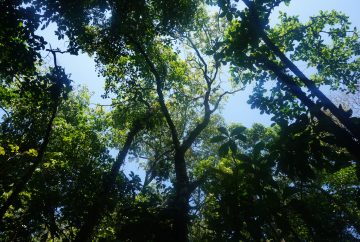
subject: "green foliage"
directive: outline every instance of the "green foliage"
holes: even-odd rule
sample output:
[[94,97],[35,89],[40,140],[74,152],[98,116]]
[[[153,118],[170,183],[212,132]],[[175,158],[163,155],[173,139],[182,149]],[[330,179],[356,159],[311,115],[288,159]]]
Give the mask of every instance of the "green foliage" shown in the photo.
[[334,90],[341,89],[350,92],[354,92],[359,78],[359,50],[360,46],[359,37],[359,33],[356,28],[352,28],[347,16],[334,10],[330,12],[325,12],[321,11],[319,15],[311,17],[307,23],[300,23],[298,17],[293,17],[289,16],[285,13],[281,13],[280,18],[280,23],[271,30],[270,36],[279,46],[282,49],[290,55],[292,60],[306,62],[308,68],[316,68],[317,72],[311,78],[319,85],[328,85]]
[[[321,148],[309,149],[302,140],[297,139],[305,134],[297,134],[301,129],[296,130],[283,130],[278,127],[268,128],[256,124],[250,129],[240,128],[248,140],[237,145],[237,153],[223,153],[221,144],[219,151],[220,158],[215,166],[214,170],[202,187],[204,197],[201,204],[199,204],[203,218],[194,223],[195,229],[198,223],[203,229],[202,235],[194,234],[194,239],[210,241],[267,240],[277,240],[281,238],[288,240],[313,240],[325,238],[329,241],[346,240],[354,240],[355,231],[358,231],[359,208],[355,200],[347,196],[354,196],[358,191],[358,181],[355,175],[355,170],[350,160],[345,166],[329,169],[319,168],[309,160],[300,155],[299,149],[304,149],[314,160]],[[293,152],[297,156],[287,158],[284,162],[291,167],[297,158],[303,164],[310,164],[317,172],[316,177],[308,177],[304,183],[303,177],[294,177],[292,172],[282,169],[281,161],[276,158],[282,154],[275,148],[282,144],[288,154]],[[332,146],[332,150],[322,151],[323,155],[329,157],[335,152],[342,152]],[[293,167],[298,172],[301,176],[302,167]],[[228,133],[225,128],[220,128],[220,133]],[[309,142],[313,142],[317,139],[313,137]],[[291,136],[293,140],[284,139]],[[349,227],[356,228],[350,232]],[[240,129],[232,127],[230,130]],[[213,166],[210,162],[206,164]]]
[[[298,17],[280,13],[280,24],[269,27],[269,15],[281,3],[289,4],[289,0],[244,1],[248,8],[240,8],[237,0],[201,1],[197,0],[101,1],[34,0],[30,1],[6,1],[0,5],[6,11],[0,18],[0,105],[2,117],[0,127],[0,204],[2,209],[22,181],[22,186],[0,222],[0,241],[74,241],[85,230],[86,238],[98,241],[174,241],[263,241],[357,241],[360,233],[359,165],[353,156],[359,141],[343,121],[334,118],[321,99],[310,90],[303,93],[307,99],[300,99],[294,88],[304,90],[307,85],[268,41],[265,36],[294,64],[305,63],[313,72],[314,90],[324,85],[333,90],[354,92],[359,78],[359,34],[343,13],[323,12],[303,24]],[[111,108],[90,104],[91,97],[86,87],[72,91],[70,78],[61,67],[56,66],[41,73],[42,64],[39,52],[47,43],[34,32],[39,26],[45,27],[52,22],[57,24],[56,36],[60,39],[69,38],[67,51],[74,55],[82,51],[94,56],[100,73],[105,79],[105,98],[112,98]],[[222,81],[221,73],[229,68],[233,85],[243,87],[256,83],[248,101],[252,107],[273,116],[273,128],[255,124],[249,129],[237,123],[226,126],[219,110],[225,96],[236,92]],[[121,165],[134,160],[145,172],[144,177],[134,173],[124,174]],[[210,17],[204,3],[219,6],[219,12]],[[340,110],[358,128],[358,118],[351,117],[352,111]],[[350,139],[356,147],[350,151],[341,141]],[[283,74],[292,80],[292,85],[280,79]],[[329,130],[329,123],[343,132]],[[319,111],[330,119],[318,118]]]
[[42,36],[38,36],[35,32],[40,24],[40,17],[36,10],[35,6],[27,4],[20,0],[14,1],[2,1],[0,4],[0,8],[2,9],[2,13],[0,17],[0,52],[2,53],[0,59],[0,72],[1,78],[10,81],[14,75],[20,74],[31,75],[35,69],[35,63],[41,60],[39,50],[44,49],[46,43]]

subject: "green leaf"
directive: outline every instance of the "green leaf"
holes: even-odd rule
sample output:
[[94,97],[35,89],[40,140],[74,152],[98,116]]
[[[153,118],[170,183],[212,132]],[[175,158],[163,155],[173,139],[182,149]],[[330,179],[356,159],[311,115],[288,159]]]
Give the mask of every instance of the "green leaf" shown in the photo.
[[265,143],[261,141],[259,142],[254,146],[253,153],[257,155],[261,153],[260,152],[265,148]]
[[231,140],[227,143],[229,143],[229,146],[233,154],[236,154],[237,152],[237,146],[235,142]]
[[235,127],[235,128],[231,130],[230,134],[232,135],[230,136],[236,136],[242,134],[243,134],[246,129],[246,127],[240,126],[239,127]]
[[241,161],[250,162],[251,162],[251,158],[248,156],[244,154],[238,153],[237,155],[236,153],[236,158]]
[[31,156],[36,157],[38,156],[38,154],[37,150],[33,149],[29,149],[26,153]]
[[245,135],[241,134],[237,135],[234,137],[238,140],[245,142],[247,141],[247,137]]
[[224,157],[228,154],[229,150],[229,146],[228,142],[223,144],[222,144],[219,149],[219,155],[220,157]]
[[228,130],[224,127],[222,126],[218,128],[218,131],[226,135],[227,136],[229,136]]
[[212,138],[211,138],[210,142],[215,143],[225,140],[227,137],[226,136],[218,135],[216,136],[215,136]]

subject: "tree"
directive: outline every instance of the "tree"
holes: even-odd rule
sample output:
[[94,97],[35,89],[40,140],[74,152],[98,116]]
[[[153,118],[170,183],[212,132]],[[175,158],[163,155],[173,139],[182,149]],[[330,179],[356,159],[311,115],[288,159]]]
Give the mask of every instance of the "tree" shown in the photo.
[[[169,127],[174,148],[174,159],[176,178],[175,187],[176,191],[175,204],[175,224],[176,236],[181,240],[187,240],[187,227],[188,203],[189,197],[193,189],[188,177],[185,159],[185,154],[210,121],[210,116],[217,108],[222,98],[228,91],[221,94],[215,93],[216,87],[218,69],[220,68],[220,60],[215,58],[213,65],[206,63],[199,49],[189,36],[181,37],[178,32],[179,40],[184,39],[190,47],[194,49],[196,61],[192,61],[196,67],[187,66],[184,61],[180,60],[169,47],[163,44],[172,44],[167,40],[152,40],[145,38],[140,41],[138,35],[138,31],[148,27],[146,31],[150,31],[149,38],[156,34],[153,29],[151,17],[147,25],[136,26],[134,30],[128,29],[124,30],[120,28],[120,35],[111,28],[106,36],[120,41],[122,46],[127,48],[112,51],[108,51],[106,42],[102,43],[105,39],[99,40],[100,45],[95,45],[89,41],[85,43],[80,42],[81,38],[75,39],[80,46],[83,45],[86,50],[96,53],[99,64],[107,65],[106,74],[114,73],[114,70],[120,69],[114,79],[111,75],[108,79],[123,81],[132,87],[137,85],[141,86],[142,77],[146,85],[154,90],[158,100],[159,107]],[[200,121],[193,127],[184,131],[184,137],[179,136],[179,132],[169,111],[167,99],[171,100],[171,95],[172,90],[181,92],[181,85],[185,86],[186,83],[189,89],[198,85],[202,87],[197,90],[199,95],[203,100],[202,104],[198,103],[194,103],[200,107],[193,107],[203,109],[204,114]],[[117,19],[117,14],[123,14],[115,9],[113,9],[112,24],[117,24],[119,25],[133,23],[132,17]],[[104,31],[109,28],[106,24],[105,26],[96,26],[90,34],[95,41],[99,36],[97,31]],[[195,77],[194,81],[187,79],[185,75],[189,75],[192,71]],[[169,29],[168,34],[176,34],[175,30]],[[190,70],[200,68],[203,73]],[[189,96],[194,98],[197,93],[189,93]],[[136,89],[127,91],[127,99],[129,94]],[[198,79],[201,74],[204,84]],[[146,103],[148,97],[142,97]],[[148,11],[145,4],[144,12]],[[175,97],[172,101],[173,102],[178,98],[182,97]],[[127,7],[142,7],[137,5]],[[151,102],[147,104],[151,108]]]
[[[355,174],[355,166],[351,164],[341,166],[325,167],[333,159],[337,161],[350,159],[347,154],[339,154],[333,150],[321,151],[328,148],[326,145],[317,148],[313,147],[316,137],[309,138],[308,135],[314,135],[294,127],[290,130],[276,128],[268,128],[255,124],[250,130],[240,126],[233,126],[228,129],[224,127],[219,127],[219,135],[213,137],[213,142],[220,142],[218,160],[213,163],[204,163],[198,168],[203,169],[204,165],[214,167],[214,171],[202,186],[204,197],[200,207],[204,216],[202,220],[197,221],[193,226],[202,225],[204,233],[201,237],[194,233],[194,240],[219,241],[260,240],[264,239],[300,241],[325,238],[330,241],[347,240],[355,240],[358,233],[358,206],[354,197],[346,201],[338,198],[347,196],[338,194],[345,190],[354,196],[357,192],[358,181]],[[316,153],[327,154],[328,161],[321,164],[315,164],[310,161],[316,158],[317,162],[322,161]],[[311,164],[306,170],[302,167]],[[308,169],[316,173],[309,174]],[[340,182],[335,185],[334,180]],[[283,153],[288,154],[284,158]],[[354,186],[351,190],[348,186]]]
[[5,80],[9,83],[14,77],[14,75],[22,74],[32,76],[36,68],[36,63],[41,61],[39,51],[45,49],[46,42],[43,37],[39,36],[35,33],[41,22],[40,19],[40,15],[36,10],[35,6],[27,4],[19,0],[14,1],[2,1],[0,4],[0,8],[4,11],[0,18],[0,26],[1,30],[0,35],[0,51],[3,53],[0,60],[0,71],[2,82]]
[[[0,63],[0,106],[2,110],[0,146],[1,236],[3,240],[45,240],[188,241],[210,241],[271,240],[307,241],[324,239],[328,241],[356,240],[360,233],[359,218],[359,121],[350,110],[334,104],[320,90],[321,86],[354,93],[359,74],[358,57],[359,44],[357,29],[351,30],[347,17],[337,12],[322,12],[306,23],[301,23],[298,18],[282,14],[279,24],[273,27],[268,25],[270,13],[279,5],[290,1],[246,0],[242,9],[236,0],[204,1],[219,7],[219,12],[211,16],[203,1],[194,0],[176,1],[72,1],[35,0],[2,3],[6,11],[2,17],[5,31],[0,32],[0,47],[5,51]],[[44,72],[39,52],[46,42],[34,33],[39,26],[44,28],[52,22],[57,24],[56,34],[60,39],[68,38],[66,53],[76,54],[81,51],[94,56],[99,72],[106,80],[106,97],[113,99],[110,105],[91,106],[88,91],[70,92],[70,82],[63,69],[57,66],[55,54],[64,51],[49,49],[54,55],[54,67]],[[225,98],[252,83],[256,84],[249,100],[252,107],[273,115],[274,128],[255,124],[250,129],[236,124],[227,126],[218,111]],[[139,161],[146,172],[143,180],[135,173],[123,174],[121,166],[130,159]],[[314,72],[309,78],[297,68],[298,62],[305,62]],[[233,85],[225,84],[221,74],[231,70]],[[17,48],[23,51],[19,54],[11,53]]]
[[[34,117],[35,113],[31,113],[37,109],[44,111],[45,123],[41,124],[47,126],[43,135],[37,140],[25,140],[30,143],[34,142],[41,143],[36,147],[32,148],[33,158],[32,164],[25,170],[23,175],[19,181],[15,181],[15,184],[11,191],[8,198],[4,202],[0,209],[0,216],[2,219],[6,212],[18,197],[19,193],[23,191],[35,171],[42,162],[49,142],[53,124],[57,111],[62,99],[66,98],[70,88],[70,81],[62,69],[56,65],[56,60],[55,63],[55,67],[50,73],[44,76],[36,76],[41,80],[26,78],[18,84],[22,84],[23,90],[20,90],[20,96],[25,94],[32,98],[34,102],[32,107],[30,106],[30,113],[29,113],[20,106],[20,110],[15,110],[15,115],[14,115],[4,122],[3,131],[5,134],[12,131],[15,132],[19,131],[18,127],[10,127],[13,125],[11,121],[19,122],[18,118],[29,118],[28,127],[25,126],[25,131],[32,132],[32,130],[26,130],[29,126],[33,126],[38,130],[41,123],[35,123],[38,121],[44,122],[44,120],[38,120]],[[25,112],[25,115],[32,115],[29,117],[17,117],[17,111],[21,113],[21,111]],[[18,144],[8,144],[14,148],[13,153],[17,153],[19,149]],[[33,98],[34,95],[40,95],[44,92],[42,99],[37,99],[40,97]],[[30,100],[25,99],[27,103]],[[20,152],[26,152],[26,150],[24,151],[20,150]],[[11,160],[11,156],[8,160]],[[22,91],[26,93],[21,93]]]
[[[358,70],[357,51],[359,43],[356,30],[348,32],[349,24],[345,16],[335,12],[331,13],[321,13],[321,17],[313,17],[309,23],[304,25],[300,24],[297,18],[283,16],[281,25],[272,29],[268,26],[269,16],[274,7],[283,2],[288,3],[289,1],[246,1],[243,1],[247,7],[243,10],[238,10],[232,6],[231,1],[217,1],[223,12],[222,15],[232,21],[228,31],[227,39],[224,44],[228,50],[222,54],[228,57],[234,66],[234,75],[246,83],[254,79],[258,81],[256,90],[250,102],[255,106],[260,107],[263,111],[276,113],[275,119],[282,119],[283,115],[289,115],[288,109],[300,112],[299,105],[307,110],[323,124],[327,131],[336,135],[339,140],[339,144],[343,144],[352,153],[356,159],[359,159],[358,149],[359,129],[356,120],[350,118],[349,114],[332,103],[319,89],[319,85],[330,85],[335,89],[342,85],[353,92],[357,81]],[[317,73],[312,80],[299,70],[293,61],[304,61],[317,69]],[[264,82],[271,80],[279,80],[272,90],[272,97],[263,99],[265,91]],[[340,127],[324,114],[323,110],[329,110],[347,129]],[[332,45],[324,43],[323,37],[324,33],[332,40]],[[275,106],[272,104],[284,104],[289,108]],[[306,87],[309,91],[305,93],[300,87]],[[326,31],[325,27],[331,25],[330,31]],[[300,103],[294,101],[294,97],[300,100]],[[341,27],[335,27],[336,23]],[[345,73],[352,74],[345,76]],[[322,51],[320,56],[318,51]]]

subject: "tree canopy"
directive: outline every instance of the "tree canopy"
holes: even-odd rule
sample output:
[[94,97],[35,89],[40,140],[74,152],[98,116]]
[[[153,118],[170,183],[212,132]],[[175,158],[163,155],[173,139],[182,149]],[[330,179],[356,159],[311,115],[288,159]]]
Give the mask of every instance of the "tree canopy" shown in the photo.
[[[359,33],[345,14],[337,11],[323,11],[304,22],[297,17],[280,12],[278,24],[270,24],[272,13],[281,4],[291,4],[291,0],[152,0],[124,1],[19,0],[1,2],[0,7],[5,10],[0,19],[0,115],[0,239],[6,241],[290,241],[358,241],[360,236],[360,122],[358,102],[360,69],[360,48]],[[64,52],[75,56],[82,52],[94,58],[99,75],[105,79],[103,98],[111,101],[110,105],[92,104],[90,91],[85,87],[79,87],[57,60]],[[251,107],[272,116],[272,124],[269,128],[255,121],[250,128],[237,123],[228,124],[220,112],[227,98],[252,86],[253,90],[247,100]],[[51,24],[56,24],[55,36],[67,43],[66,49],[53,48],[40,33]],[[124,167],[130,161],[137,162],[145,174],[125,173]],[[324,89],[339,93],[335,99],[325,94]],[[47,63],[45,55],[51,55],[53,62]],[[309,71],[303,71],[298,65],[306,65]]]

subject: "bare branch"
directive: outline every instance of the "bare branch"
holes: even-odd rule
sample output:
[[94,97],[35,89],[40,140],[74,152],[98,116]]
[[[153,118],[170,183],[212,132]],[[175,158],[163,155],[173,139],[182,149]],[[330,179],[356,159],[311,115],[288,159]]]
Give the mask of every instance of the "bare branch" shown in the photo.
[[194,50],[197,56],[201,62],[204,67],[203,72],[204,77],[208,85],[211,85],[212,82],[208,75],[208,66],[201,54],[200,52],[189,36],[186,36],[186,37],[189,42],[191,46]]
[[240,89],[237,89],[233,91],[226,91],[220,95],[215,104],[213,110],[212,108],[211,113],[215,112],[217,109],[222,99],[225,95],[229,95],[234,94],[244,89],[242,88],[238,88]]
[[48,52],[52,53],[54,60],[54,67],[56,68],[58,67],[57,63],[56,54],[58,53],[62,54],[64,53],[68,53],[68,51],[62,51],[58,48],[54,49],[52,49],[51,44],[49,49],[46,49],[46,51],[50,51]]
[[90,103],[90,105],[94,105],[104,107],[108,106],[112,107],[117,105],[121,103],[104,104],[92,103]]
[[10,116],[7,110],[0,106],[0,109],[4,111],[3,112],[6,114],[7,117],[11,117]]

